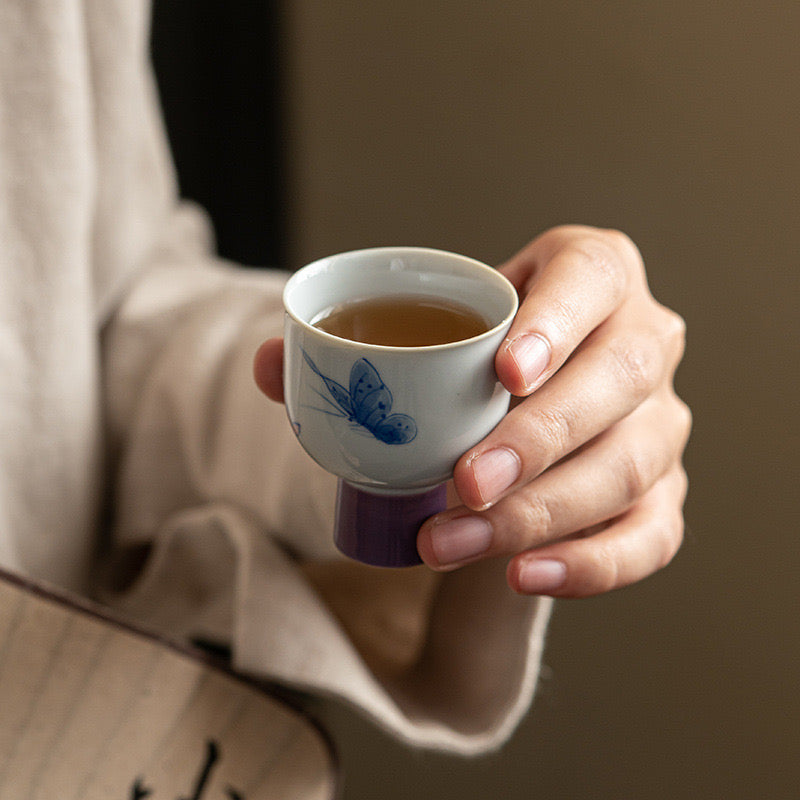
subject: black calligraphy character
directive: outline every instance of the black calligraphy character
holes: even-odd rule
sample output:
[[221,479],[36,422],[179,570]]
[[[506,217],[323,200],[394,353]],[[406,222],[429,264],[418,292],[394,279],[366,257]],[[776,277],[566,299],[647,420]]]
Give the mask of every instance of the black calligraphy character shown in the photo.
[[141,800],[151,795],[153,791],[143,785],[143,779],[139,776],[136,780],[132,790],[131,800]]
[[217,744],[213,740],[209,740],[206,745],[206,758],[198,776],[194,790],[190,798],[181,798],[178,800],[200,800],[214,765],[219,757],[219,749]]
[[[178,798],[178,800],[201,800],[211,775],[213,769],[220,756],[219,748],[216,742],[209,740],[206,744],[206,756],[197,776],[194,788],[191,796]],[[143,778],[138,777],[133,786],[130,800],[142,800],[152,795],[153,790],[145,786]],[[225,789],[230,800],[245,800],[245,796],[230,786]]]

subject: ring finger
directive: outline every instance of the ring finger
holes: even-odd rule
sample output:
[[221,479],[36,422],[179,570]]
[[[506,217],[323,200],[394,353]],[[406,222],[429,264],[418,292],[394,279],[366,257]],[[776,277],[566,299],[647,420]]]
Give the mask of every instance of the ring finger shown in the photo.
[[520,554],[511,560],[507,569],[507,580],[512,589],[522,594],[547,594],[559,597],[588,597],[624,587],[647,577],[668,564],[680,548],[683,537],[684,523],[681,511],[687,488],[686,474],[679,464],[661,478],[636,505],[592,535],[558,542],[543,548]]
[[479,558],[513,554],[536,547],[617,516],[634,503],[678,460],[688,434],[688,414],[679,400],[670,393],[662,399],[653,398],[572,456],[546,471],[538,478],[482,513],[471,512],[463,507],[451,509],[426,522],[420,532],[418,547],[424,561],[436,569],[452,569]]

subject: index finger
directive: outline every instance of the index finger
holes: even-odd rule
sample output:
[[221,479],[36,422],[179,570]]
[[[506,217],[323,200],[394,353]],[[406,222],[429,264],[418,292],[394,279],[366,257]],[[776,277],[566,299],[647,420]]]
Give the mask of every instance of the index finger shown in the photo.
[[494,361],[499,379],[512,394],[522,396],[530,394],[554,374],[587,336],[614,312],[627,299],[633,281],[644,272],[638,251],[629,238],[622,233],[578,226],[566,226],[546,232],[499,269],[514,284],[522,299],[519,311]]

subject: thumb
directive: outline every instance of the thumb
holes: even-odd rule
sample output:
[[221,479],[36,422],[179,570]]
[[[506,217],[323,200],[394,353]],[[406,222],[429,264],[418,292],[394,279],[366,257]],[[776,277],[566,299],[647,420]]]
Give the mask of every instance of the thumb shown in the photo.
[[254,357],[253,372],[255,381],[260,390],[270,399],[277,402],[283,402],[284,398],[283,387],[283,341],[280,337],[267,340],[260,345]]

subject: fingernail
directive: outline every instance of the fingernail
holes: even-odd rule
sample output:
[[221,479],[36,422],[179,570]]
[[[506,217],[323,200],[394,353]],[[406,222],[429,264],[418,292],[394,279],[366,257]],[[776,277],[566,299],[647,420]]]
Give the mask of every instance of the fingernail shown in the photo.
[[540,559],[527,562],[520,569],[518,576],[520,591],[526,594],[546,594],[554,591],[561,587],[566,580],[567,570],[565,563],[561,561],[549,559]]
[[496,499],[518,479],[521,471],[521,464],[518,455],[508,448],[496,448],[480,454],[470,462],[477,488],[483,505],[486,506],[490,504]]
[[513,360],[519,372],[527,391],[532,390],[548,366],[551,358],[551,349],[548,341],[543,337],[537,334],[526,334],[513,339],[507,344],[506,348]]
[[431,545],[435,558],[440,566],[453,565],[480,555],[488,550],[492,539],[492,530],[488,521],[482,518],[473,516],[465,516],[448,520],[439,524],[435,524],[431,530]]

